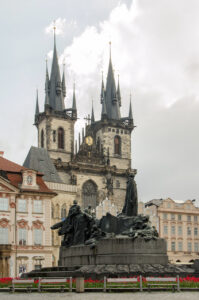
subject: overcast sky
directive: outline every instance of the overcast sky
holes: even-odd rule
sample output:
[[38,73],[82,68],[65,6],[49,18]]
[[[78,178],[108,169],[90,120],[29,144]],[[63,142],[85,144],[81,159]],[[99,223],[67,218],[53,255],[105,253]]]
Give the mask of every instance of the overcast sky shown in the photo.
[[120,74],[120,84],[122,96],[122,116],[127,116],[129,103],[129,94],[132,93],[133,114],[136,127],[132,134],[132,167],[138,170],[136,178],[138,189],[139,199],[145,201],[155,198],[192,199],[199,199],[198,171],[199,167],[199,9],[199,0],[83,0],[28,0],[0,0],[0,40],[0,150],[5,151],[5,157],[22,165],[31,145],[37,145],[37,132],[33,125],[34,117],[36,87],[39,91],[40,111],[43,111],[44,101],[45,57],[48,56],[49,70],[51,65],[51,54],[53,47],[53,38],[51,30],[53,19],[57,22],[57,47],[61,64],[65,58],[67,92],[66,107],[71,107],[71,96],[73,81],[76,81],[78,115],[80,119],[76,127],[77,131],[84,123],[83,119],[90,111],[93,97],[96,119],[100,118],[100,102],[99,98],[102,70],[106,78],[108,63],[109,48],[108,43],[112,40],[112,59],[116,76]]

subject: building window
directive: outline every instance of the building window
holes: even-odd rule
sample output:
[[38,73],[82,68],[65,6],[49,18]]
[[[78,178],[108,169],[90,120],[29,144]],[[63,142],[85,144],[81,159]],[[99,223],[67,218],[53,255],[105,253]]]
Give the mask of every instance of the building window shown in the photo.
[[190,236],[191,236],[191,228],[189,227],[187,227],[187,235]]
[[54,219],[55,218],[60,218],[60,209],[59,204],[56,204],[55,209]]
[[0,226],[0,244],[8,244],[8,228],[1,228]]
[[198,234],[198,228],[196,226],[194,229],[194,236],[197,236]]
[[115,136],[114,141],[114,153],[118,155],[121,155],[121,140],[120,136]]
[[34,245],[42,245],[42,237],[43,233],[42,229],[34,229]]
[[175,214],[171,214],[171,220],[175,220]]
[[24,199],[18,199],[18,211],[21,212],[26,212],[26,200]]
[[64,149],[64,129],[60,127],[58,130],[58,148],[60,149]]
[[187,245],[188,249],[188,252],[191,252],[192,250],[192,243],[190,242],[189,241]]
[[24,228],[19,228],[19,245],[26,245],[27,243],[27,230]]
[[115,129],[112,129],[112,132],[115,132]]
[[0,198],[0,211],[8,211],[8,203],[9,205],[8,201],[9,202],[8,199],[9,198]]
[[163,219],[166,220],[167,220],[167,214],[165,212],[163,215]]
[[182,236],[182,226],[178,226],[178,235],[181,236]]
[[54,205],[52,203],[51,210],[51,218],[54,218]]
[[53,130],[53,142],[56,142],[56,130]]
[[64,204],[61,209],[61,219],[65,219],[66,217],[66,204]]
[[190,222],[191,220],[191,216],[189,214],[187,217],[187,221]]
[[166,225],[164,225],[164,235],[167,235],[168,233],[168,226]]
[[179,241],[178,244],[178,251],[183,251],[183,248],[182,241]]
[[175,251],[176,248],[175,243],[173,240],[171,243],[171,251]]
[[175,235],[175,226],[171,226],[171,234],[174,235]]
[[168,208],[171,208],[171,204],[170,201],[167,205]]
[[181,221],[182,219],[182,215],[178,215],[178,221]]
[[41,133],[41,148],[44,148],[44,132],[42,128]]
[[199,252],[199,247],[198,242],[195,242],[194,245],[194,250],[195,252]]
[[34,200],[33,205],[33,212],[36,213],[42,213],[42,201],[40,200]]
[[198,220],[198,216],[194,216],[194,222],[197,222]]
[[109,133],[111,130],[111,128],[108,128]]

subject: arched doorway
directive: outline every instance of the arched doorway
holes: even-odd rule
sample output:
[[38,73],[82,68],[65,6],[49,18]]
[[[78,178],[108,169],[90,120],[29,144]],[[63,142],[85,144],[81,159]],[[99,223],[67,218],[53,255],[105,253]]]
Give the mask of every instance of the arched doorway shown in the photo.
[[98,204],[97,201],[97,185],[92,180],[88,180],[83,184],[82,191],[82,202],[83,208],[85,208],[89,206],[89,205],[93,208],[95,209]]

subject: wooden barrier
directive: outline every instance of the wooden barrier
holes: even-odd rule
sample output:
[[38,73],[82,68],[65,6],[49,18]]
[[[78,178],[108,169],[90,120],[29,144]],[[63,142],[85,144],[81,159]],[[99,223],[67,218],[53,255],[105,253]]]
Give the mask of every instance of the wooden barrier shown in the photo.
[[[103,291],[106,292],[108,288],[109,289],[113,289],[124,288],[132,289],[132,287],[129,287],[129,283],[138,283],[139,281],[139,288],[137,288],[141,291],[143,290],[142,285],[142,276],[140,276],[140,282],[137,277],[135,278],[108,278],[104,277],[104,287]],[[108,284],[111,283],[111,285]]]
[[149,292],[151,289],[152,288],[169,288],[171,287],[173,291],[177,290],[179,293],[180,289],[180,286],[179,275],[176,277],[166,277],[162,278],[154,277],[146,277],[147,287]]

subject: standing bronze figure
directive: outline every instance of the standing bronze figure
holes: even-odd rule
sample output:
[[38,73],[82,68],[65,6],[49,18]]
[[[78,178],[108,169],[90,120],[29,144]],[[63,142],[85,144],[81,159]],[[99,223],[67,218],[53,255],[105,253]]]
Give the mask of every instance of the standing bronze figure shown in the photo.
[[137,191],[137,187],[134,179],[134,175],[132,174],[131,176],[130,174],[127,182],[127,186],[125,200],[124,206],[122,212],[122,214],[124,214],[127,216],[137,216],[138,212],[138,202]]

